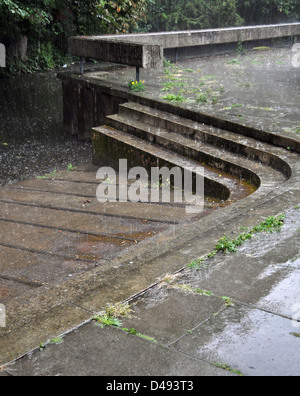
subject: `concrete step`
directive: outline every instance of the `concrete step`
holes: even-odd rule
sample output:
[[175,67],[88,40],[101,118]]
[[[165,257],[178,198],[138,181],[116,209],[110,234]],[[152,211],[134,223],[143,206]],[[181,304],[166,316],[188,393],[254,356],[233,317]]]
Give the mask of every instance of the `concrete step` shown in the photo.
[[237,154],[232,153],[209,144],[195,140],[174,132],[145,123],[141,121],[129,119],[129,116],[119,114],[107,117],[109,124],[118,129],[131,134],[184,156],[198,161],[202,164],[213,168],[249,182],[257,188],[263,184],[271,187],[286,181],[286,177],[280,172],[275,170],[269,166],[263,165],[262,163],[245,158]]
[[116,218],[81,212],[76,212],[65,210],[58,210],[51,208],[27,206],[22,205],[16,202],[10,203],[0,202],[0,220],[6,221],[12,223],[39,226],[60,231],[72,232],[84,235],[92,235],[96,237],[111,236],[132,240],[143,240],[148,238],[159,232],[163,231],[166,227],[162,224],[149,221],[146,223],[140,220]]
[[202,142],[232,153],[240,155],[254,161],[259,162],[272,168],[284,174],[286,178],[291,178],[291,168],[286,160],[288,153],[286,149],[270,144],[226,130],[217,128],[212,126],[197,122],[172,114],[148,107],[137,103],[129,102],[119,106],[121,116],[126,119],[141,121],[145,123],[164,130],[165,129],[184,136],[196,141]]
[[[134,220],[149,222],[171,224],[177,224],[186,220],[185,204],[176,204],[138,203],[130,202],[126,203],[116,202],[111,202],[101,203],[97,201],[95,186],[90,192],[86,190],[84,195],[79,195],[72,191],[69,187],[74,188],[74,183],[69,184],[68,182],[58,183],[55,181],[44,180],[42,181],[22,182],[20,186],[5,187],[0,192],[0,202],[5,203],[11,203],[23,205],[25,211],[27,207],[35,207],[56,210],[60,210],[66,213],[82,213],[111,218]],[[217,209],[220,203],[216,202],[207,201],[205,205],[207,210]],[[30,186],[25,188],[23,185]]]
[[[255,186],[242,182],[240,176],[236,177],[231,174],[216,169],[183,155],[167,149],[155,145],[123,131],[104,126],[93,129],[93,163],[98,165],[111,166],[115,169],[118,165],[119,158],[128,158],[128,167],[143,166],[149,169],[153,166],[157,166],[161,167],[167,165],[172,167],[177,166],[184,169],[196,168],[200,166],[205,167],[205,194],[216,199],[226,201],[236,201],[249,195],[255,191]],[[117,122],[116,116],[112,116],[109,120]],[[258,177],[253,173],[257,183],[259,184]],[[121,125],[125,129],[125,123]],[[245,174],[247,173],[245,168]]]

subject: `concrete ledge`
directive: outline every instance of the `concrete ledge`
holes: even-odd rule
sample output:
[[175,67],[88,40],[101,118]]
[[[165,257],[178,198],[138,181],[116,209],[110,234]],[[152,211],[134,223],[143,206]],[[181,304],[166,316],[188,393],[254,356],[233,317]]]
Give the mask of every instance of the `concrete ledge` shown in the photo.
[[[222,129],[227,130],[271,144],[275,146],[286,148],[288,147],[296,153],[300,153],[300,144],[298,140],[290,136],[286,132],[282,131],[280,135],[237,123],[187,108],[180,107],[175,104],[158,99],[154,99],[134,93],[130,92],[125,88],[119,85],[112,86],[107,82],[86,77],[82,77],[73,73],[62,73],[57,76],[62,80],[64,91],[64,101],[65,105],[64,118],[65,129],[67,133],[78,136],[81,140],[91,140],[91,128],[106,124],[105,116],[118,113],[118,108],[120,104],[128,102],[133,102],[185,118],[196,122],[203,123]],[[89,117],[89,121],[93,119],[93,126],[90,122],[85,125],[85,117],[83,106],[78,111],[79,103],[84,104],[90,94],[94,98],[92,103],[96,102],[100,108],[95,115],[95,106],[90,108],[93,115]],[[107,98],[109,98],[109,107],[106,106]],[[290,177],[290,172],[287,168],[287,176]],[[73,101],[69,101],[71,97]]]
[[69,52],[74,56],[93,58],[100,60],[119,63],[137,67],[148,68],[155,68],[162,64],[165,49],[175,48],[176,49],[181,48],[212,45],[235,43],[240,41],[245,42],[257,41],[296,36],[300,35],[300,23],[271,25],[218,29],[173,32],[102,36],[87,36],[71,37],[69,40]]
[[240,41],[253,41],[284,37],[290,37],[300,35],[300,23],[294,23],[290,24],[286,24],[268,25],[241,27],[216,29],[211,29],[187,31],[154,33],[122,35],[99,37],[95,36],[90,39],[101,39],[110,40],[116,39],[128,42],[153,43],[151,44],[162,45],[165,49],[172,48],[180,48],[193,46],[232,43]]
[[71,37],[69,40],[69,52],[74,55],[84,58],[91,58],[138,67],[145,68],[153,68],[161,66],[163,61],[163,48],[159,45],[155,45],[143,43],[129,42],[122,40],[120,36],[116,36],[115,38],[108,39],[101,37]]

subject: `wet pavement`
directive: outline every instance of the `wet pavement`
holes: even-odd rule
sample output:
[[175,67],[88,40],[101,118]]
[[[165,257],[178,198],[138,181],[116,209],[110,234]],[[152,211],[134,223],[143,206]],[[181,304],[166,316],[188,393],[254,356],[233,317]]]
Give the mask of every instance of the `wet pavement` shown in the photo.
[[0,238],[0,300],[2,304],[7,304],[13,299],[23,296],[25,291],[66,281],[72,277],[108,262],[122,253],[126,249],[134,248],[138,243],[154,236],[165,230],[172,224],[176,226],[186,220],[185,208],[175,205],[146,204],[122,203],[98,203],[96,193],[99,183],[96,179],[97,167],[89,166],[71,171],[56,171],[52,179],[49,174],[41,178],[2,187],[0,194],[0,226],[3,231]]
[[[167,63],[163,69],[151,69],[141,70],[141,78],[145,83],[146,91],[139,94],[142,98],[143,96],[188,109],[217,117],[277,134],[299,138],[300,117],[299,112],[300,69],[292,66],[293,53],[290,48],[271,49],[266,46],[247,52],[246,55],[232,54],[180,61],[176,64]],[[109,73],[87,73],[87,77],[107,82],[113,86],[117,82],[127,88],[129,82],[135,78],[135,69],[130,68]]]
[[102,328],[97,322],[90,321],[40,349],[34,351],[7,368],[2,374],[17,376],[22,375],[52,376],[71,375],[97,375],[120,376],[127,375],[200,376],[218,376],[235,375],[258,376],[298,376],[300,372],[299,341],[299,282],[300,270],[299,239],[300,209],[292,209],[286,213],[285,225],[279,233],[256,235],[252,241],[245,244],[238,253],[218,256],[207,262],[204,268],[198,270],[186,269],[175,275],[166,275],[158,284],[129,302],[132,309],[131,318],[121,318],[122,328],[110,326]]
[[[23,144],[13,140],[7,126],[2,140],[1,159],[9,158],[13,166],[13,172],[1,168],[4,184],[30,177],[27,181],[2,187],[0,193],[1,224],[3,231],[0,244],[1,298],[7,309],[7,329],[0,329],[1,343],[0,365],[9,362],[24,354],[23,358],[0,370],[0,375],[222,375],[300,375],[300,361],[297,354],[299,339],[299,208],[299,162],[297,154],[284,149],[293,169],[291,179],[277,181],[277,187],[260,189],[251,196],[185,225],[184,207],[173,207],[171,212],[162,205],[126,204],[120,213],[120,205],[111,203],[100,209],[95,197],[96,185],[94,167],[81,168],[71,172],[65,170],[79,152],[71,150],[75,157],[63,155],[63,139],[59,144],[58,162],[48,146],[42,151],[35,168],[19,173],[17,166],[24,167],[22,153],[17,163],[5,150],[20,149]],[[178,106],[189,106],[221,115],[230,119],[296,139],[299,121],[298,71],[280,63],[289,50],[280,50],[268,67],[266,55],[253,53],[234,62],[231,56],[203,60],[200,72],[199,60],[183,62],[179,69],[168,66],[169,72],[157,71],[157,78],[151,73],[153,89],[141,94],[153,97],[171,92],[188,97],[189,93],[177,91],[184,87],[165,85],[174,79],[197,74],[204,77],[197,92]],[[281,233],[263,234],[244,245],[239,253],[217,256],[198,271],[185,268],[191,261],[210,252],[223,235],[240,235],[242,227],[253,227],[269,216],[285,212],[287,216]],[[111,304],[121,301],[128,301],[134,311],[132,318],[122,318],[122,328],[102,327],[90,319]],[[263,67],[272,70],[268,84],[271,93],[264,97],[266,88],[261,81],[242,84],[250,66],[256,69],[252,77],[259,78],[262,66],[254,57],[265,56]],[[194,102],[204,88],[211,99],[206,105]],[[127,85],[132,70],[113,72],[121,77],[118,81]],[[212,64],[227,77],[220,81],[212,76]],[[285,76],[280,89],[274,89],[274,81]],[[270,109],[270,100],[279,101],[274,114]],[[43,169],[40,162],[44,155],[47,163]],[[47,162],[46,151],[54,161]],[[61,334],[62,340],[52,342]],[[27,125],[34,118],[31,113]],[[250,110],[241,114],[241,108]],[[28,146],[27,155],[34,146]],[[263,102],[256,102],[259,95]],[[43,178],[31,178],[37,174]]]

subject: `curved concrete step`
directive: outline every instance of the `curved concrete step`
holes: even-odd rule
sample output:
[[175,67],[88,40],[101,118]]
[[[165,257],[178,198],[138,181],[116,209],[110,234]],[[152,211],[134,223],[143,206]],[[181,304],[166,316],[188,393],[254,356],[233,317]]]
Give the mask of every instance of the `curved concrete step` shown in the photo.
[[292,172],[291,167],[286,159],[290,153],[286,149],[229,131],[193,121],[176,115],[142,105],[137,103],[130,102],[120,105],[120,115],[132,119],[146,123],[162,129],[166,129],[173,132],[187,137],[193,140],[200,141],[229,152],[240,155],[254,161],[259,162],[272,168],[284,174],[288,180],[291,176]]
[[274,187],[279,183],[286,181],[286,177],[281,173],[259,162],[253,161],[236,154],[229,152],[200,141],[188,138],[180,134],[169,131],[134,119],[130,119],[128,115],[120,114],[106,117],[110,126],[143,139],[177,153],[191,159],[198,161],[202,164],[225,172],[232,175],[236,178],[241,178],[258,188],[263,185],[269,189]]
[[119,159],[128,158],[128,167],[143,166],[149,169],[154,166],[164,166],[179,167],[182,169],[187,169],[203,167],[205,171],[205,195],[221,200],[232,202],[236,201],[252,194],[257,189],[248,183],[244,182],[238,177],[233,176],[224,172],[220,175],[220,171],[204,165],[200,162],[189,158],[185,156],[155,145],[150,142],[122,131],[105,126],[93,129],[93,163],[97,165],[111,166],[115,169],[118,167]]

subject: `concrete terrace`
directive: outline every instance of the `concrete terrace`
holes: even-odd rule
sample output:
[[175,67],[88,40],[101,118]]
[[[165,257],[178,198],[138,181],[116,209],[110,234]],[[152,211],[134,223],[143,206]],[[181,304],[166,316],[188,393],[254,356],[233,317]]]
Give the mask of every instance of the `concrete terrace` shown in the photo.
[[71,54],[84,58],[92,58],[133,66],[144,68],[154,68],[162,65],[165,50],[172,49],[176,50],[179,56],[179,49],[188,48],[198,48],[201,54],[205,46],[210,46],[223,45],[241,42],[247,43],[286,37],[294,37],[300,34],[300,23],[287,24],[230,28],[174,32],[152,33],[133,35],[82,36],[72,37],[69,40],[69,50]]
[[[2,224],[0,280],[1,301],[7,308],[7,329],[1,329],[1,364],[11,361],[73,328],[61,345],[50,345],[42,352],[38,350],[3,370],[3,375],[42,374],[159,375],[233,375],[239,370],[246,375],[299,374],[298,342],[294,308],[299,302],[299,182],[299,97],[300,71],[291,67],[290,49],[267,50],[258,49],[244,56],[231,55],[184,61],[156,69],[143,70],[141,76],[148,90],[137,94],[128,92],[128,83],[136,71],[130,67],[62,77],[65,97],[72,93],[73,103],[65,104],[66,128],[85,140],[94,126],[94,166],[54,174],[2,188],[0,202]],[[99,204],[95,198],[98,183],[95,178],[102,146],[99,141],[132,150],[138,163],[145,157],[153,155],[172,164],[182,156],[203,165],[206,169],[207,185],[215,195],[208,194],[204,214],[187,219],[184,206],[143,204]],[[237,254],[218,256],[198,271],[186,269],[187,264],[213,250],[218,240],[225,235],[235,238],[246,227],[252,228],[268,217],[286,213],[285,226],[279,234],[257,236]],[[134,318],[124,318],[123,325],[151,338],[147,340],[113,327],[102,328],[90,321],[93,315],[120,301],[133,302]],[[219,195],[218,184],[230,195],[226,198]],[[207,95],[207,102],[198,100],[200,95]],[[184,98],[178,102],[167,95]],[[224,370],[225,364],[236,372]],[[196,293],[196,289],[212,293]]]

